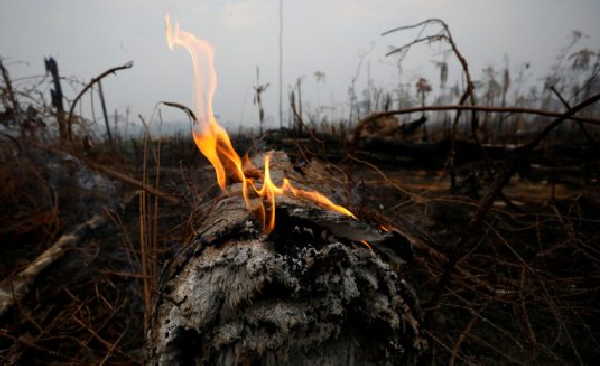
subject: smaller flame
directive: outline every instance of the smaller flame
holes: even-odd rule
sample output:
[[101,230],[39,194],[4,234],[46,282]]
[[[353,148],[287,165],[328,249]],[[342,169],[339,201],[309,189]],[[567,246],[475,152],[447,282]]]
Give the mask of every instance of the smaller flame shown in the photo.
[[380,224],[379,227],[379,229],[385,231],[385,232],[389,232],[391,230],[388,228],[389,227],[383,224]]
[[372,250],[372,247],[367,240],[361,240],[361,243],[367,247],[368,248]]
[[270,173],[270,164],[271,154],[266,154],[264,158],[264,172],[263,187],[255,192],[266,201],[267,205],[270,209],[269,218],[265,222],[265,231],[269,232],[273,230],[275,226],[275,197],[278,195],[286,194],[312,202],[325,209],[338,212],[342,214],[356,219],[355,215],[347,209],[334,203],[321,193],[314,191],[307,191],[295,188],[287,178],[284,178],[281,187],[277,187],[272,181]]

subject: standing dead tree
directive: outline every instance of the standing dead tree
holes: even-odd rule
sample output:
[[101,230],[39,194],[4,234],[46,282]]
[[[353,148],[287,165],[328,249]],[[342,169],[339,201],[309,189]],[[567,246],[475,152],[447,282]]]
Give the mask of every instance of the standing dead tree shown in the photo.
[[303,131],[303,124],[304,126],[303,120],[301,116],[298,112],[296,107],[296,103],[295,101],[296,99],[294,90],[292,90],[290,96],[290,102],[292,113],[293,113],[294,129],[299,135],[301,135]]
[[[427,93],[431,92],[432,88],[428,82],[425,78],[420,78],[416,83],[416,89],[421,98],[421,106],[425,108],[425,101]],[[425,111],[423,111],[421,116],[422,124],[422,128],[423,132],[422,141],[427,142],[428,139],[427,134],[427,130],[425,125],[426,119]]]
[[10,101],[13,106],[13,112],[17,125],[21,126],[22,122],[21,120],[22,118],[21,112],[20,105],[16,97],[8,71],[5,67],[0,57],[0,69],[5,85],[6,92]]
[[296,107],[296,90],[292,89],[290,97],[291,108],[292,110],[294,123],[293,128],[299,135],[302,135],[304,125],[302,107],[302,79],[300,76],[296,81],[296,89],[298,93],[298,110]]
[[65,126],[64,115],[63,96],[58,65],[58,64],[54,58],[50,57],[50,58],[44,60],[46,72],[51,74],[54,88],[51,91],[51,96],[52,104],[57,110],[57,118],[59,129],[59,134],[61,141],[67,140],[71,140],[71,129]]
[[279,3],[279,110],[280,128],[284,127],[283,126],[283,34],[284,30],[283,17],[283,0],[280,0]]
[[259,135],[262,136],[264,131],[264,110],[262,102],[262,93],[266,91],[270,84],[268,82],[264,85],[260,85],[259,78],[259,69],[257,66],[256,71],[256,84],[254,87],[255,92],[254,103],[258,107],[259,115]]
[[[466,81],[466,88],[459,100],[458,104],[463,106],[469,98],[472,106],[476,104],[474,98],[474,86],[466,59],[458,49],[450,31],[448,24],[440,19],[429,19],[412,25],[397,27],[381,34],[386,35],[399,31],[408,30],[435,24],[442,26],[441,31],[435,34],[420,37],[409,43],[399,48],[394,49],[388,52],[386,56],[398,53],[403,55],[414,45],[422,43],[429,43],[439,41],[446,41],[450,46],[452,51],[458,60],[462,68]],[[454,149],[456,134],[461,115],[461,110],[457,110],[454,120],[450,137],[451,141],[451,150],[448,162],[451,180],[451,186],[455,187],[456,181],[454,165],[454,160],[455,156]],[[477,144],[480,144],[478,134],[479,125],[475,109],[472,113],[471,128],[472,136]]]

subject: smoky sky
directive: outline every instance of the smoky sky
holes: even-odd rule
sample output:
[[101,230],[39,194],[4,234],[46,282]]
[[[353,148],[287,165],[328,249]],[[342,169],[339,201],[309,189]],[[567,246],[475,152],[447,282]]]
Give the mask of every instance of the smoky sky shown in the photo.
[[[61,0],[1,0],[0,5],[0,52],[14,79],[44,74],[43,58],[51,56],[58,60],[62,76],[86,81],[109,68],[133,60],[136,66],[102,81],[109,109],[123,114],[127,106],[133,115],[140,113],[149,118],[159,100],[170,100],[192,106],[192,67],[189,55],[181,48],[172,51],[165,45],[164,16],[167,12],[186,30],[212,43],[216,51],[215,58],[219,81],[213,108],[227,127],[257,126],[258,114],[253,103],[253,87],[256,81],[256,68],[260,67],[260,83],[271,83],[263,95],[266,113],[272,126],[279,125],[279,0],[105,0],[101,1]],[[333,106],[339,115],[347,106],[349,85],[357,70],[360,55],[368,53],[359,71],[356,86],[359,91],[366,86],[369,76],[376,87],[393,88],[400,82],[413,82],[419,77],[430,78],[435,86],[437,72],[433,61],[442,59],[447,48],[439,44],[421,45],[411,50],[403,61],[400,75],[394,58],[383,57],[390,46],[400,46],[414,39],[419,32],[411,31],[382,36],[382,32],[398,26],[412,24],[430,18],[440,18],[448,23],[458,46],[468,61],[475,79],[480,77],[482,69],[489,66],[501,68],[507,63],[513,71],[526,62],[530,62],[529,83],[534,84],[549,70],[561,48],[568,44],[571,31],[578,30],[587,35],[577,46],[600,50],[600,0],[563,1],[559,0],[318,0],[283,0],[283,92],[286,111],[288,85],[303,77],[304,102],[308,109],[321,105]],[[450,83],[461,78],[456,64],[450,56]],[[81,85],[67,83],[63,88],[68,98],[73,98]],[[166,120],[183,119],[179,112],[163,110]],[[89,99],[83,98],[82,113],[89,117]],[[36,78],[16,81],[16,86],[32,85]],[[323,71],[325,78],[320,84],[314,78],[314,71]],[[435,27],[429,27],[424,34],[436,31]]]

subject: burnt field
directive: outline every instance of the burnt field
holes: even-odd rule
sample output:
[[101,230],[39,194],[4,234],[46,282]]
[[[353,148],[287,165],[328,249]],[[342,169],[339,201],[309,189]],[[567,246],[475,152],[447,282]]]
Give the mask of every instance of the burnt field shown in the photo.
[[[223,122],[212,109],[217,82],[213,45],[181,29],[167,14],[163,20],[168,47],[185,49],[192,55],[194,106],[158,98],[150,115],[131,113],[130,106],[108,111],[112,96],[105,86],[139,67],[130,62],[107,68],[85,82],[61,75],[55,58],[44,58],[45,75],[11,77],[15,62],[1,57],[0,108],[0,365],[441,365],[593,365],[600,356],[600,52],[587,47],[590,36],[574,30],[544,77],[534,80],[529,61],[511,68],[506,55],[504,66],[474,71],[446,22],[435,18],[385,31],[381,37],[415,31],[415,39],[381,53],[398,67],[398,81],[392,88],[371,78],[370,51],[362,52],[345,103],[322,102],[323,71],[313,72],[316,98],[308,92],[303,75],[289,84],[285,100],[280,63],[279,128],[266,99],[270,84],[256,66],[256,80],[250,89],[256,121],[239,123]],[[406,77],[401,65],[411,49],[432,44],[440,48],[431,64],[435,77]],[[358,81],[362,69],[367,68],[367,84],[361,91]],[[238,105],[220,105],[220,112],[229,117]]]
[[[424,169],[417,159],[401,168],[361,155],[361,151],[329,161],[318,158],[327,154],[326,136],[285,137],[288,147],[274,146],[288,155],[292,169],[284,173],[311,187],[332,186],[330,199],[348,208],[372,228],[400,232],[406,240],[394,243],[371,243],[369,249],[386,259],[390,250],[402,259],[388,262],[412,287],[418,300],[419,325],[435,359],[479,364],[542,363],[590,363],[597,355],[598,254],[600,199],[592,158],[587,173],[538,168],[531,176],[515,174],[483,213],[485,195],[508,163],[504,160],[493,160],[494,172],[481,160],[457,165],[456,187],[452,188],[446,169]],[[2,356],[8,363],[45,364],[51,360],[61,363],[94,363],[106,360],[113,364],[137,364],[143,359],[144,329],[149,325],[166,263],[186,252],[181,249],[194,244],[211,206],[226,198],[218,189],[212,167],[200,156],[191,139],[178,138],[155,140],[147,139],[115,146],[98,145],[83,153],[20,138],[4,139],[2,146],[3,211],[2,281],[3,298]],[[272,149],[262,141],[281,139],[282,133],[273,131],[263,138],[234,135],[234,147],[255,154]],[[38,257],[61,242],[68,241],[45,260]]]

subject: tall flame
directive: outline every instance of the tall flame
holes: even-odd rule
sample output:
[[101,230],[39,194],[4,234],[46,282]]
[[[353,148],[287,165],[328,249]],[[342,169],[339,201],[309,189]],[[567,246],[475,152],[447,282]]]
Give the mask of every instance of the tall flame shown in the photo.
[[[192,130],[194,142],[214,167],[218,184],[222,190],[226,190],[228,176],[242,183],[243,194],[246,206],[250,210],[258,209],[266,232],[272,231],[275,226],[275,199],[277,195],[290,194],[299,198],[309,200],[326,209],[333,210],[354,218],[356,217],[347,209],[334,203],[319,192],[306,191],[294,188],[286,178],[280,188],[272,181],[269,168],[270,162],[270,154],[265,154],[263,185],[261,189],[257,189],[252,180],[246,177],[242,160],[232,146],[230,139],[225,129],[219,125],[213,113],[212,106],[213,97],[217,86],[217,75],[214,65],[214,49],[209,42],[196,38],[193,34],[181,30],[178,24],[172,25],[170,17],[167,13],[165,19],[167,44],[173,50],[177,45],[186,49],[192,57],[194,81],[194,110],[197,120]],[[250,193],[263,199],[257,208],[251,204]]]
[[214,65],[214,49],[209,42],[196,38],[193,34],[181,30],[178,24],[172,25],[170,17],[167,13],[165,19],[167,43],[172,51],[176,45],[185,48],[189,53],[192,59],[194,83],[194,110],[197,120],[192,131],[194,141],[203,155],[205,155],[214,168],[220,188],[225,191],[227,184],[227,172],[234,175],[243,185],[243,193],[247,206],[249,201],[248,197],[247,184],[244,173],[241,159],[232,146],[227,132],[217,122],[212,109],[212,103],[217,84],[217,74]]

